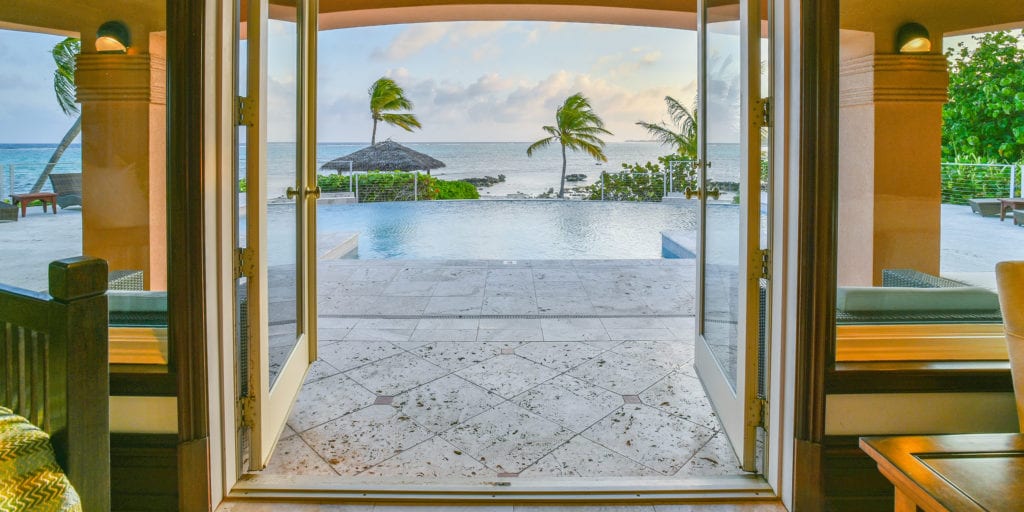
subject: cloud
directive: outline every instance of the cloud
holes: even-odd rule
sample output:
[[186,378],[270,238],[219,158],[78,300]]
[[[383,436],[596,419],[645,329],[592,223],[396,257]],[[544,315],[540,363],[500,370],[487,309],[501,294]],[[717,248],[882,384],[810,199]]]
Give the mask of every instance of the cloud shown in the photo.
[[410,26],[397,35],[386,49],[375,49],[372,53],[372,57],[392,60],[402,60],[417,54],[442,40],[449,31],[450,25],[443,23],[430,23]]

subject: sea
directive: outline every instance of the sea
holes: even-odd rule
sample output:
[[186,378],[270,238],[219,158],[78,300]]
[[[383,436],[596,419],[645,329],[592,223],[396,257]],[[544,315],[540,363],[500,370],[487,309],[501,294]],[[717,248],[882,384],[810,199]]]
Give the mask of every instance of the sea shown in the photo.
[[[558,190],[561,172],[561,152],[557,146],[550,146],[529,157],[525,154],[530,142],[443,142],[403,143],[412,149],[429,155],[445,163],[445,167],[431,171],[432,176],[449,180],[504,175],[504,182],[480,189],[482,197],[504,198],[511,194],[538,195],[550,189]],[[655,142],[641,141],[637,142],[609,142],[604,149],[608,162],[596,162],[586,154],[569,152],[567,156],[567,174],[584,174],[587,178],[574,186],[590,185],[599,179],[602,172],[620,172],[623,164],[655,162],[659,156],[671,153],[671,148]],[[0,197],[29,191],[53,153],[56,144],[0,144]],[[268,146],[268,195],[275,196],[290,184],[295,162],[295,143],[271,142]],[[709,144],[709,159],[714,163],[712,169],[716,181],[738,181],[739,146],[735,144]],[[317,169],[328,161],[364,148],[366,143],[325,142],[317,144]],[[81,145],[73,143],[64,154],[54,172],[81,172]],[[244,158],[239,166],[244,170]],[[50,190],[48,182],[43,190]]]

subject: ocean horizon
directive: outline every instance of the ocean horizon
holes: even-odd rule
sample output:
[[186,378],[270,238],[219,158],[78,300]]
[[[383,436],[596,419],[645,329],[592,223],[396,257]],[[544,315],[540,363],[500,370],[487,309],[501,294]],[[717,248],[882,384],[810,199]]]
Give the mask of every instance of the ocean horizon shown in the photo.
[[[475,142],[400,142],[409,147],[445,162],[445,167],[431,171],[432,176],[449,180],[505,175],[507,181],[479,189],[482,197],[504,197],[509,194],[538,195],[550,189],[558,190],[561,172],[561,153],[556,145],[534,153],[533,157],[526,157],[526,149],[532,141]],[[604,149],[609,162],[596,162],[585,153],[568,152],[566,174],[583,174],[588,177],[572,186],[585,186],[596,182],[602,172],[620,172],[623,164],[640,164],[657,161],[657,157],[672,153],[671,148],[652,141],[608,142]],[[42,143],[0,144],[0,188],[5,196],[10,194],[12,178],[15,193],[27,192],[43,170],[57,144]],[[291,184],[295,158],[295,144],[286,142],[269,142],[268,146],[268,196],[277,197]],[[709,157],[714,163],[716,176],[738,180],[739,145],[734,144],[709,144]],[[319,142],[317,146],[316,164],[318,169],[326,162],[366,147],[366,142]],[[81,145],[73,143],[64,154],[54,173],[81,172]],[[239,171],[244,172],[244,152]],[[43,190],[50,190],[48,182]]]

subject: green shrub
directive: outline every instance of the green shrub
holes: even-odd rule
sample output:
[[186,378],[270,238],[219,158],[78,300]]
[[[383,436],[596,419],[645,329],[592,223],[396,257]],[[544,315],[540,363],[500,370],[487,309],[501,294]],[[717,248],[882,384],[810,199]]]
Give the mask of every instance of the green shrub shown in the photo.
[[322,192],[332,192],[349,191],[350,177],[337,174],[331,174],[329,175],[317,175],[317,185],[321,188]]
[[438,190],[436,199],[444,200],[449,199],[479,199],[480,195],[475,186],[470,183],[462,181],[448,181],[437,179],[436,183]]
[[246,192],[247,188],[247,182],[246,178],[240,178],[238,182],[238,192],[242,193]]

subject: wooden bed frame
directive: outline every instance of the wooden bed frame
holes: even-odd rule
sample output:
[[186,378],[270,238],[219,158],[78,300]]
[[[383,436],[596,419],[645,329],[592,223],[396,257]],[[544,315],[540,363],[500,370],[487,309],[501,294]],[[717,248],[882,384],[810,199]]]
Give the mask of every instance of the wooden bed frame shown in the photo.
[[49,434],[59,462],[81,498],[84,511],[110,511],[109,386],[107,288],[107,264],[103,259],[76,257],[52,262],[49,267],[49,294],[0,285],[0,403],[26,418]]

